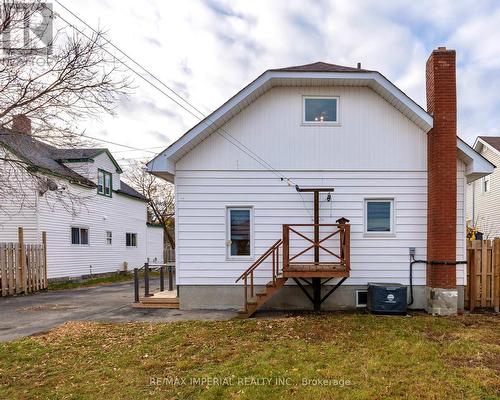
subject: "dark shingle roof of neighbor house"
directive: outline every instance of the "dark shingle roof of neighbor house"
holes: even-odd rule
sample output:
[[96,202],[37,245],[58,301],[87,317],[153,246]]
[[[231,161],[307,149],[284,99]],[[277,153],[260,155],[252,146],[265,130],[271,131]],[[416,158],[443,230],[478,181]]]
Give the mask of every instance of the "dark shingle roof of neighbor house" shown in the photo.
[[28,163],[34,168],[38,168],[43,172],[68,179],[76,183],[95,188],[96,184],[58,161],[57,153],[62,150],[33,138],[30,134],[21,134],[4,128],[0,130],[0,143],[19,158]]
[[493,147],[497,150],[500,151],[500,136],[479,136],[479,138]]
[[115,191],[118,193],[137,198],[138,199],[146,201],[148,200],[147,198],[137,191],[122,181],[120,181],[120,189]]
[[296,72],[373,72],[373,71],[360,68],[344,66],[333,64],[326,63],[322,62],[317,62],[303,65],[286,67],[282,68],[272,69],[269,71]]

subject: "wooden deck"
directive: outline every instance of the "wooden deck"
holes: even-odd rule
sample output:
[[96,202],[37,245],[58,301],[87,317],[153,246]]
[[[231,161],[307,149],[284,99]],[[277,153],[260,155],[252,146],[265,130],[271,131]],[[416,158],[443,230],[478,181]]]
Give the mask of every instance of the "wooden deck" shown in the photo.
[[134,308],[158,308],[179,309],[179,299],[177,296],[177,290],[167,291],[156,292],[153,296],[147,297],[142,297],[139,303],[134,304]]

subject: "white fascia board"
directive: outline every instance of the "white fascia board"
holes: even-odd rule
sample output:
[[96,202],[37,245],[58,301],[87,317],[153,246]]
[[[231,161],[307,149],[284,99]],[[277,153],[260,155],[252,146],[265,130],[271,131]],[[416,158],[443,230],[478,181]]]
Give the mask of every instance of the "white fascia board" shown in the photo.
[[494,172],[495,165],[493,164],[462,140],[457,137],[457,149],[459,153],[459,157],[466,163],[466,169],[465,174],[467,178],[467,182],[469,183],[490,174]]
[[479,137],[477,137],[475,142],[473,146],[474,150],[478,151],[477,152],[481,151],[481,146],[485,146],[486,147],[495,153],[495,154],[500,155],[500,151],[485,141]]
[[[272,83],[273,80],[288,79],[348,80],[372,82],[380,89],[400,102],[417,117],[421,127],[427,132],[433,127],[433,118],[415,102],[380,73],[376,72],[298,72],[276,71],[266,71],[211,114],[188,131],[176,141],[147,164],[149,172],[157,172],[166,171],[175,174],[175,165],[165,165],[163,161],[158,162],[158,159],[164,158],[166,163],[171,162],[172,164],[192,147],[192,143],[206,132],[208,134],[212,133],[212,128],[218,124],[224,117],[230,115],[237,105],[268,83]],[[170,167],[167,169],[158,169]]]

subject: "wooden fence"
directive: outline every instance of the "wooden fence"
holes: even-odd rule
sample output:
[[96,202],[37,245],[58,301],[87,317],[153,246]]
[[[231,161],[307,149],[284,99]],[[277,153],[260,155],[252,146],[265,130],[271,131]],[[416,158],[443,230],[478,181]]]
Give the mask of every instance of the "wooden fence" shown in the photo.
[[47,280],[46,233],[42,231],[42,244],[24,244],[24,238],[23,229],[19,227],[18,234],[18,242],[14,243],[0,243],[0,296],[5,296],[26,293],[34,293],[40,290],[47,288]]
[[467,245],[467,284],[465,292],[465,307],[471,311],[477,308],[493,308],[496,312],[500,312],[500,238],[493,240],[479,240],[469,241]]

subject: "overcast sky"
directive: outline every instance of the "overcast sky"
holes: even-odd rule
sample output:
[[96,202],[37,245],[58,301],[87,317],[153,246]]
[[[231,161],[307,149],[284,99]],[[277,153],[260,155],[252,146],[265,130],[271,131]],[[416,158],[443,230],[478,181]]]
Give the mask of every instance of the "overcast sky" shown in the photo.
[[[471,143],[477,135],[500,135],[500,1],[417,1],[249,0],[184,0],[180,1],[150,0],[59,0],[91,25],[107,30],[109,39],[204,112],[211,112],[266,69],[321,61],[350,66],[361,61],[363,68],[378,70],[416,101],[425,108],[425,62],[432,49],[444,45],[457,51],[458,113],[459,136]],[[198,121],[166,97],[136,77],[133,94],[118,104],[115,117],[107,117],[100,121],[82,123],[80,129],[93,136],[156,152],[167,146]],[[152,157],[152,153],[126,150],[117,146],[106,145],[113,151],[121,164],[126,167],[129,158]],[[55,3],[54,10],[79,27],[84,27]]]

